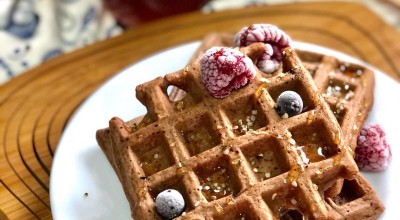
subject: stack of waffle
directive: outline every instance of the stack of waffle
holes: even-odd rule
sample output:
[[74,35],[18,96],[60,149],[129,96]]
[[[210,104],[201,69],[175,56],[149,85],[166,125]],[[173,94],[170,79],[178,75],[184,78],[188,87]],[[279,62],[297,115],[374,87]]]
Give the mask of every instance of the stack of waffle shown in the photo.
[[[256,77],[246,86],[233,92],[225,99],[217,99],[209,95],[201,81],[199,61],[195,59],[182,70],[153,80],[138,86],[136,90],[137,97],[146,107],[148,112],[140,121],[134,120],[125,122],[115,117],[110,120],[109,128],[97,131],[97,140],[120,179],[131,208],[133,219],[162,219],[155,209],[155,197],[165,189],[175,189],[182,194],[186,203],[185,210],[179,218],[186,219],[355,219],[375,219],[383,212],[383,205],[369,184],[360,174],[352,156],[356,137],[372,104],[373,75],[370,71],[351,64],[341,63],[334,58],[302,51],[297,52],[307,63],[302,63],[292,48],[286,48],[280,69],[270,76],[257,70]],[[301,114],[288,118],[281,118],[276,111],[275,104],[279,94],[288,90],[296,91],[301,97],[305,107]],[[195,57],[211,46],[229,46],[229,35],[210,35],[203,43]],[[254,61],[263,49],[262,44],[256,43],[239,49]],[[177,87],[170,98],[167,91],[170,86]]]

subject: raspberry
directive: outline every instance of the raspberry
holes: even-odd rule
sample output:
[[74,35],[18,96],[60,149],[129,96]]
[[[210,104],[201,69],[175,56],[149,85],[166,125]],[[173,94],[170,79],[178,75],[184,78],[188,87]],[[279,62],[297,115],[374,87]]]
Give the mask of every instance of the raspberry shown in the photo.
[[391,149],[385,138],[385,133],[382,129],[378,124],[374,124],[367,126],[362,129],[359,136],[357,140],[357,146],[355,149],[355,160],[360,170],[369,171],[383,171],[387,166],[392,154]]
[[255,77],[256,71],[250,58],[246,56],[238,50],[224,47],[213,47],[205,52],[200,60],[201,78],[202,82],[210,93],[212,95],[217,98],[223,98],[230,94],[232,90],[238,89],[246,85],[249,81]]
[[266,45],[264,54],[260,56],[257,62],[256,61],[256,66],[262,71],[266,73],[273,73],[279,66],[283,55],[282,53],[283,49],[289,46],[291,41],[290,37],[283,31],[273,25],[267,24],[254,24],[250,26],[242,28],[235,36],[234,42],[234,46],[239,47],[246,46],[256,42],[264,42]]
[[273,59],[271,58],[273,54],[273,49],[271,45],[269,44],[265,44],[265,50],[263,54],[259,57],[256,63],[256,66],[263,72],[268,73],[272,73],[279,68],[280,63],[278,59]]

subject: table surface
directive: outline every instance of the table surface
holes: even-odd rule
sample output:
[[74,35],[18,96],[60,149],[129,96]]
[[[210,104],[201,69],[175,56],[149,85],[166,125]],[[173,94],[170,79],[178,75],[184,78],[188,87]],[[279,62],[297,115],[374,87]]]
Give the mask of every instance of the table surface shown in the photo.
[[0,219],[52,219],[49,195],[49,183],[52,160],[60,138],[67,123],[79,105],[108,79],[127,66],[158,51],[181,44],[201,39],[208,32],[237,32],[241,27],[254,23],[274,23],[284,30],[295,40],[313,43],[335,49],[359,58],[375,66],[394,78],[400,81],[400,34],[381,20],[378,16],[359,4],[342,2],[328,3],[308,3],[252,7],[207,14],[197,12],[173,17],[142,25],[127,31],[120,36],[94,44],[72,53],[60,56],[14,79],[0,88]]

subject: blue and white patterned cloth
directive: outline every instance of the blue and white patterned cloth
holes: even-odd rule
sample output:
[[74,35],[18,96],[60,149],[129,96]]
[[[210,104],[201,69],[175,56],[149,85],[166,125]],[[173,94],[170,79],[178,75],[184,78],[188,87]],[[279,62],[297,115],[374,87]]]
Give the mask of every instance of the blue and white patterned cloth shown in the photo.
[[[114,36],[122,32],[122,28],[119,27],[110,12],[104,9],[102,4],[102,0],[0,0],[0,85],[6,82],[13,77],[22,73],[31,68],[36,66],[57,55],[68,52],[99,40]],[[204,13],[215,11],[244,7],[248,5],[269,4],[277,4],[293,2],[302,2],[307,0],[213,0],[207,3],[202,9]],[[400,30],[400,14],[398,10],[378,0],[362,1],[364,0],[354,0],[357,2],[364,4],[372,10],[379,14],[387,22]]]
[[0,85],[8,81],[13,77],[22,73],[60,54],[68,52],[99,40],[114,36],[122,32],[122,29],[117,25],[115,20],[109,12],[104,9],[101,0],[0,0]]

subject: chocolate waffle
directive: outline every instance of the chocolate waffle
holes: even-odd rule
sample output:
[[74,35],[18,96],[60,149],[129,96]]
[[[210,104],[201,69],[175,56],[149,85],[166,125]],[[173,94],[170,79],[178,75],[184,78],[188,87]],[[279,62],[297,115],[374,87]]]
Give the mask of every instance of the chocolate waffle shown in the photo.
[[[372,70],[354,63],[339,60],[335,57],[308,51],[296,50],[297,55],[299,56],[303,64],[312,76],[320,92],[330,106],[341,127],[344,140],[344,145],[352,150],[356,148],[357,138],[373,105],[374,95],[374,75]],[[232,47],[234,36],[228,33],[213,33],[204,37],[200,47],[191,58],[194,60],[201,56],[206,50],[214,46],[219,46]],[[181,90],[174,88],[171,94],[171,99],[176,100],[181,98],[185,93]],[[273,74],[263,74],[266,78],[280,74],[281,69]]]
[[[176,189],[182,194],[186,203],[185,210],[179,218],[186,219],[329,219],[376,218],[383,210],[383,206],[370,186],[360,174],[351,154],[344,145],[340,126],[329,106],[324,100],[312,78],[292,49],[286,48],[280,72],[267,79],[258,69],[256,76],[247,86],[233,92],[223,100],[211,97],[200,81],[199,60],[194,61],[182,70],[153,80],[136,87],[137,98],[146,106],[148,112],[138,124],[133,121],[125,122],[116,117],[110,119],[109,128],[99,130],[96,135],[99,144],[119,177],[130,205],[133,219],[161,219],[155,208],[155,198],[161,192],[167,189]],[[306,110],[299,115],[288,118],[281,118],[274,109],[278,94],[287,90],[296,91],[302,98]],[[263,44],[253,44],[240,50],[254,60],[263,50]],[[167,91],[172,85],[186,92],[181,99],[171,101]]]

